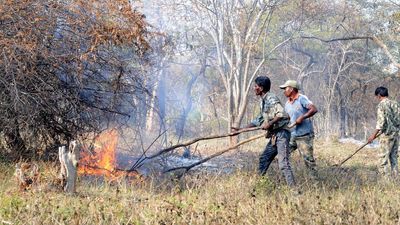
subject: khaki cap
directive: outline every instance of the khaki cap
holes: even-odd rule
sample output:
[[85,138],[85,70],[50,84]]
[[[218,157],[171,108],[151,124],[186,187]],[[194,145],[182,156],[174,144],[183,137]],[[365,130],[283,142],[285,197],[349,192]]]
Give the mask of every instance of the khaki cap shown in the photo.
[[293,80],[287,80],[284,84],[280,86],[281,89],[285,89],[286,87],[290,87],[295,88],[299,90],[300,90],[300,88],[298,84],[297,85],[297,81]]

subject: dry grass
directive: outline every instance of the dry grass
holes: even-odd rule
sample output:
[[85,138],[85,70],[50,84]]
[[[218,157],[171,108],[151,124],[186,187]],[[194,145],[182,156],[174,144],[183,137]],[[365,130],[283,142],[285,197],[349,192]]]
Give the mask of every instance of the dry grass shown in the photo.
[[[0,223],[21,224],[392,224],[399,223],[400,197],[399,183],[386,181],[379,178],[375,169],[376,150],[366,149],[346,164],[344,169],[336,170],[330,166],[351,153],[357,146],[337,143],[327,144],[316,142],[316,151],[321,179],[318,183],[308,179],[302,162],[296,153],[291,157],[301,195],[287,189],[277,171],[276,162],[266,178],[261,178],[256,175],[257,153],[252,151],[241,151],[242,162],[251,164],[231,174],[208,174],[192,173],[179,180],[173,179],[173,176],[157,177],[157,179],[149,179],[140,184],[129,184],[122,182],[113,184],[81,180],[76,195],[68,195],[49,189],[44,186],[39,189],[27,192],[18,192],[12,178],[13,166],[2,163],[0,169]],[[42,164],[42,183],[49,182],[45,179],[54,176],[55,169],[50,165]]]

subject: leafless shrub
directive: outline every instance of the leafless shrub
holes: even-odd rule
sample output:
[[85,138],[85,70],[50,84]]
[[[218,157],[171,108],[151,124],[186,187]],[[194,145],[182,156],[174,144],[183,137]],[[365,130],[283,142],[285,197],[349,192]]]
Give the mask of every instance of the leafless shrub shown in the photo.
[[70,140],[87,133],[99,131],[104,125],[104,121],[110,122],[128,117],[134,105],[126,103],[134,97],[146,91],[142,84],[144,79],[139,69],[143,64],[150,49],[147,40],[150,35],[146,29],[147,25],[142,14],[132,9],[128,1],[120,0],[83,1],[79,0],[62,1],[42,0],[12,0],[0,2],[0,130],[7,148],[17,155],[31,155],[52,145]]

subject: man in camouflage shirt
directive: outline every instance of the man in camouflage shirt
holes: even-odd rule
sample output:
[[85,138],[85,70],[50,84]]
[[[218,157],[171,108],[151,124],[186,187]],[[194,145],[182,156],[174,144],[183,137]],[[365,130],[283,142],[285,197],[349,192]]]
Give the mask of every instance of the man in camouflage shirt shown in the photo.
[[[264,129],[268,131],[268,136],[270,139],[260,157],[259,162],[259,173],[264,176],[271,163],[276,156],[278,157],[278,165],[284,176],[289,187],[295,185],[294,178],[289,159],[289,147],[290,133],[288,129],[289,118],[282,105],[278,97],[274,94],[270,92],[271,83],[269,78],[265,76],[260,76],[255,79],[255,83],[254,90],[256,94],[261,97],[260,108],[261,110],[259,115],[249,124],[245,128],[260,126]],[[237,128],[232,128],[235,130],[240,130]]]
[[[375,95],[380,102],[377,107],[377,118],[376,129],[374,133],[368,138],[368,143],[371,143],[377,136],[380,131],[381,133],[380,138],[380,162],[379,169],[380,173],[386,176],[390,175],[397,176],[398,174],[398,159],[397,161],[398,153],[399,142],[400,114],[400,107],[398,103],[388,98],[388,89],[384,87],[378,87],[375,91]],[[388,167],[390,162],[390,168]]]

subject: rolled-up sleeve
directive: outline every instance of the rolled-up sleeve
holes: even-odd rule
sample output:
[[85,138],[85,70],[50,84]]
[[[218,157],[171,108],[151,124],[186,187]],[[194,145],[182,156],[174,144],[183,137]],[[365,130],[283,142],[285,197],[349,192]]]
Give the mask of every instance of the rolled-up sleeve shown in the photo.
[[283,107],[282,106],[279,102],[275,103],[271,108],[271,113],[273,116],[274,117],[285,117],[286,114]]
[[307,96],[303,95],[299,97],[300,105],[301,103],[302,107],[307,108],[305,109],[310,109],[310,107],[313,103],[309,100]]
[[258,126],[257,127],[262,125],[264,121],[264,118],[261,112],[255,119],[251,121],[251,124],[256,125],[254,126]]

